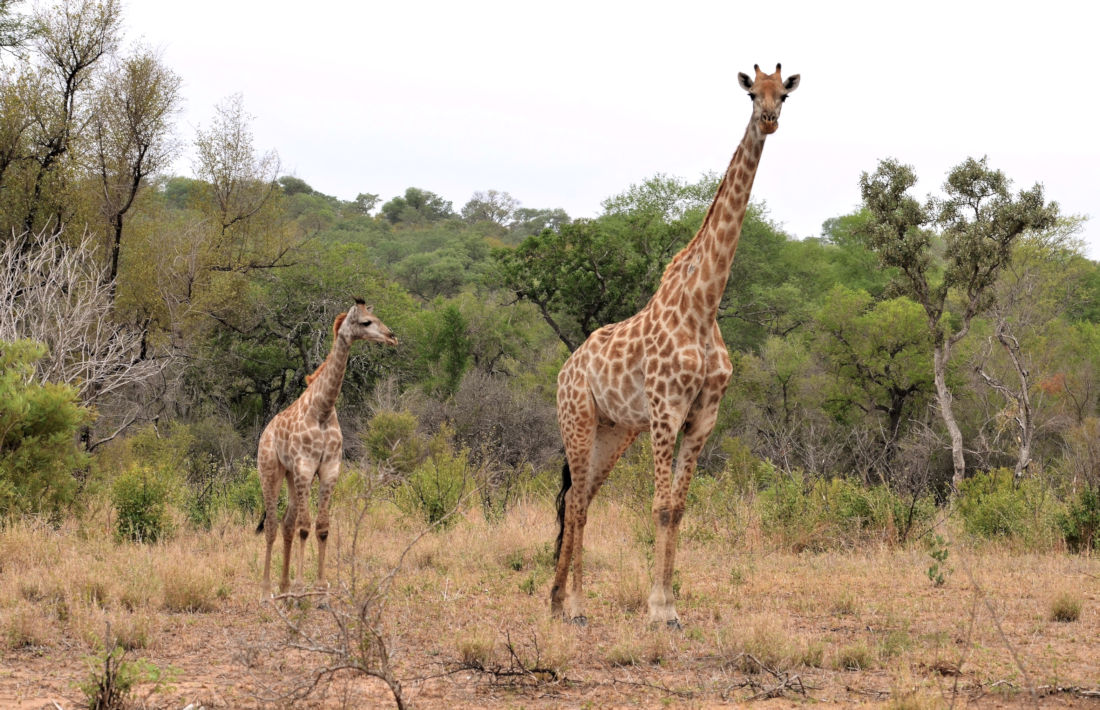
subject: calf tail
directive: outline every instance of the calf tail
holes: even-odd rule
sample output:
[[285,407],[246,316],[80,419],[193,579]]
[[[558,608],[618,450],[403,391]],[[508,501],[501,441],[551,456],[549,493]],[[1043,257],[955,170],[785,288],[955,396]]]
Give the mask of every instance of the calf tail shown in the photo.
[[267,512],[265,507],[262,515],[258,525],[255,531],[255,534],[261,534],[264,530]]

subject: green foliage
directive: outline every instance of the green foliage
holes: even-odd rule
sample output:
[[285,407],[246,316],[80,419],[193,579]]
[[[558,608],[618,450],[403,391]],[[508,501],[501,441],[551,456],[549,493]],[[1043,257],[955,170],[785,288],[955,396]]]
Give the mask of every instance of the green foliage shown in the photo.
[[23,340],[10,343],[0,341],[0,518],[19,513],[40,513],[55,514],[74,499],[78,486],[73,474],[86,465],[88,458],[75,444],[78,429],[92,420],[91,412],[78,405],[76,390],[66,385],[36,382],[33,378],[34,363],[46,353],[43,345]]
[[446,429],[437,434],[430,445],[431,453],[395,491],[394,499],[399,508],[408,515],[417,517],[430,525],[449,526],[458,517],[454,514],[465,494],[474,483],[474,470],[470,463],[468,451],[462,450],[455,453],[446,442]]
[[373,462],[404,476],[412,472],[424,459],[427,454],[427,442],[423,441],[417,433],[418,423],[415,415],[408,412],[381,411],[371,418],[363,438],[367,452]]
[[594,220],[578,220],[527,238],[516,249],[498,249],[492,254],[497,266],[492,276],[493,283],[536,305],[555,333],[572,351],[599,326],[624,319],[641,309],[655,291],[667,262],[691,237],[698,228],[716,185],[712,177],[693,184],[659,175],[640,186],[632,186],[627,192],[604,201],[605,214]]
[[896,435],[901,425],[917,403],[932,391],[931,342],[923,309],[907,297],[874,302],[866,291],[855,291],[839,284],[828,293],[816,319],[817,342],[829,368],[836,376],[825,407],[844,421],[856,411],[867,413],[877,412],[884,416],[890,433]]
[[1058,524],[1067,545],[1073,552],[1086,552],[1091,549],[1100,549],[1100,495],[1095,488],[1087,487],[1081,490],[1075,500],[1071,500],[1066,510],[1057,516]]
[[116,511],[116,533],[122,539],[146,543],[154,543],[171,533],[170,505],[178,498],[179,480],[171,469],[138,464],[131,467],[116,478],[112,487],[111,499]]
[[865,540],[877,540],[890,543],[904,542],[914,524],[930,521],[936,511],[932,496],[906,500],[883,485],[867,487],[857,482],[841,478],[808,480],[799,472],[785,474],[774,470],[770,480],[758,495],[761,520],[764,530],[792,548],[820,550],[836,547],[849,548]]
[[102,652],[99,656],[88,659],[91,668],[89,677],[78,686],[84,694],[88,710],[126,710],[132,706],[131,696],[135,686],[139,684],[153,684],[156,688],[169,679],[169,675],[153,663],[142,659],[131,661],[124,660],[125,652],[121,646],[116,646],[109,652]]
[[952,570],[946,564],[949,553],[949,547],[947,541],[938,534],[934,534],[928,544],[928,554],[932,558],[932,562],[926,572],[928,577],[934,586],[939,587],[944,585]]
[[960,485],[956,503],[966,531],[974,536],[986,538],[1005,538],[1038,541],[1049,536],[1055,524],[1054,504],[1042,482],[1034,479],[1015,480],[1011,469],[998,469],[979,473],[967,479]]
[[432,373],[425,385],[430,392],[446,396],[452,395],[457,390],[470,361],[470,347],[467,335],[467,322],[455,304],[448,304],[426,315],[426,335],[422,344],[421,359],[428,367],[428,371]]
[[417,224],[427,222],[436,222],[453,216],[452,203],[429,191],[411,187],[406,190],[404,197],[396,197],[381,206],[381,215],[391,223]]

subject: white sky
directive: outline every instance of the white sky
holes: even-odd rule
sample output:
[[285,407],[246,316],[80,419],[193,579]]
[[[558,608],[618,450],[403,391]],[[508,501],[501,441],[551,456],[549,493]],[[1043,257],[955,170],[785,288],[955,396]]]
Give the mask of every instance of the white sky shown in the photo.
[[[184,80],[180,137],[189,145],[196,126],[209,124],[216,103],[239,91],[251,115],[257,150],[277,149],[284,169],[323,192],[351,200],[359,192],[379,193],[385,201],[413,186],[437,192],[460,209],[476,190],[506,190],[528,208],[562,207],[573,217],[596,216],[602,200],[659,172],[694,179],[704,172],[724,169],[746,126],[751,107],[735,75],[783,62],[784,75],[802,74],[801,88],[786,102],[778,133],[769,137],[753,193],[795,237],[818,236],[822,222],[859,206],[858,177],[888,156],[916,166],[919,196],[939,189],[949,168],[969,156],[985,156],[1021,189],[1039,181],[1068,214],[1093,215],[1082,234],[1089,257],[1100,258],[1100,114],[1094,84],[1100,63],[1099,10],[1084,2],[771,2],[478,2],[219,0],[127,0],[127,39],[150,43]],[[190,175],[190,157],[182,157],[177,170]]]

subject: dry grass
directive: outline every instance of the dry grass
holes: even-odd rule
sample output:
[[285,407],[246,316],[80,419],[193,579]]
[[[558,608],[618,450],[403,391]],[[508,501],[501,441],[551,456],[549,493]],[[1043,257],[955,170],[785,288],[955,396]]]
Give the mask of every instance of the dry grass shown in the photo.
[[[951,548],[956,572],[942,588],[930,585],[925,550],[876,547],[841,553],[795,554],[770,546],[748,516],[734,543],[720,536],[721,526],[704,519],[690,521],[696,533],[683,539],[678,559],[679,609],[686,631],[678,634],[645,626],[650,550],[642,543],[645,515],[606,497],[593,506],[586,531],[586,610],[590,623],[582,629],[549,618],[548,597],[554,518],[549,501],[522,501],[495,525],[472,510],[444,532],[429,534],[410,550],[387,598],[385,625],[395,670],[411,703],[424,707],[656,705],[663,700],[709,706],[766,692],[833,703],[886,702],[897,709],[943,706],[961,693],[964,702],[997,687],[1006,702],[1026,701],[1026,684],[1094,688],[1100,676],[1099,560],[1080,556],[1024,553],[997,547]],[[176,669],[173,687],[160,695],[167,707],[201,702],[208,707],[256,706],[256,689],[296,673],[308,678],[311,657],[285,648],[292,639],[271,606],[258,603],[262,541],[240,522],[216,521],[211,531],[178,530],[174,538],[151,546],[115,543],[107,520],[93,519],[56,528],[31,522],[16,522],[0,530],[0,646],[14,671],[0,675],[0,707],[40,707],[52,699],[71,707],[85,667],[79,662],[101,644],[106,625],[131,656]],[[396,564],[419,528],[388,505],[378,504],[364,520],[357,554],[351,555],[352,511],[338,505],[330,547],[333,586],[379,578]],[[316,707],[363,706],[389,702],[379,682],[338,676],[310,695]],[[1059,623],[1051,590],[1072,589],[1073,623]],[[307,585],[316,573],[313,550],[307,556]],[[305,603],[294,615],[322,613]],[[805,683],[781,685],[773,673]]]

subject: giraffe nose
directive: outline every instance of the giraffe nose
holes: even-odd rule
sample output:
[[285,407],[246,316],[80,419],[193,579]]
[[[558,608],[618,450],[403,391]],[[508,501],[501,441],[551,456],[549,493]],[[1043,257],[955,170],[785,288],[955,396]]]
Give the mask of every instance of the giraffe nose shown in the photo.
[[766,111],[761,114],[761,120],[765,122],[772,123],[776,122],[778,120],[778,116],[777,112],[770,111]]

